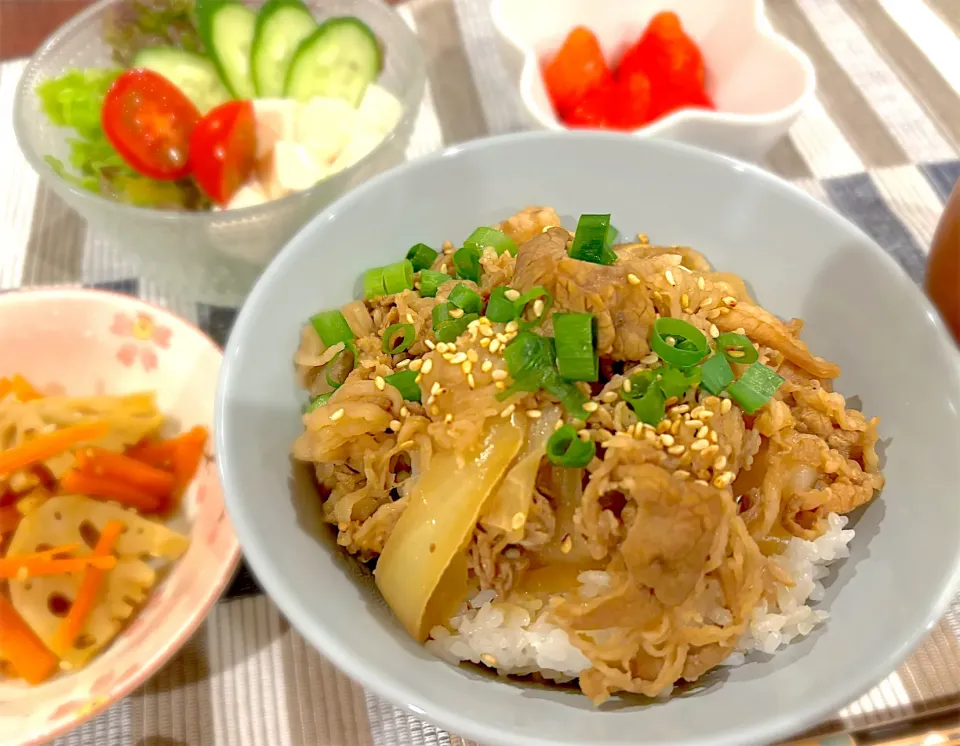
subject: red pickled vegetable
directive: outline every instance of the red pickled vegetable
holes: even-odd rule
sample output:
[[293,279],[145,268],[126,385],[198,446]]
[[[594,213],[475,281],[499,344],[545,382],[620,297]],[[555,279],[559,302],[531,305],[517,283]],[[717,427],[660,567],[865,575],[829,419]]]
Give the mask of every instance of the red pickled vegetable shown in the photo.
[[566,113],[563,117],[563,122],[572,127],[588,129],[607,129],[614,126],[614,114],[616,99],[616,89],[612,81],[595,89],[577,101]]
[[644,126],[651,120],[651,84],[649,79],[643,72],[638,71],[619,79],[616,83],[613,123],[618,129],[631,130]]
[[548,92],[558,112],[563,115],[579,105],[590,93],[604,86],[612,80],[612,75],[605,60],[595,35],[587,29],[579,25],[570,32],[556,56],[545,65],[543,72],[544,81]]

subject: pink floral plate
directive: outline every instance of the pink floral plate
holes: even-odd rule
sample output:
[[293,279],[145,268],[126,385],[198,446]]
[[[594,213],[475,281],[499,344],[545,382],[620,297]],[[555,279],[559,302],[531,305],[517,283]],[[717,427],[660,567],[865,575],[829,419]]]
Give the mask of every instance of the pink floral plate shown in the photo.
[[225,509],[212,452],[215,392],[222,355],[216,344],[194,326],[164,310],[131,297],[98,291],[70,289],[44,289],[0,294],[0,377],[21,373],[44,393],[85,395],[154,391],[170,425],[168,436],[201,424],[211,431],[206,458],[184,498],[179,514],[169,520],[171,527],[189,533],[192,544],[116,641],[81,670],[59,674],[41,686],[29,687],[21,682],[0,680],[0,746],[41,744],[80,724],[140,686],[186,642],[200,624],[232,576],[241,553]]

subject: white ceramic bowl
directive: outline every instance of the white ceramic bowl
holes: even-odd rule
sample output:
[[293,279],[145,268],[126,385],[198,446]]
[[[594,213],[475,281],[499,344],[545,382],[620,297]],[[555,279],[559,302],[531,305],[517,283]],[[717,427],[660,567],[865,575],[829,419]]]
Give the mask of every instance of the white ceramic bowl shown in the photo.
[[[409,163],[353,191],[306,226],[266,270],[240,313],[226,350],[217,401],[218,461],[227,504],[247,559],[283,612],[311,643],[354,679],[407,710],[488,746],[743,746],[772,743],[834,712],[889,673],[945,610],[960,573],[960,360],[929,303],[895,262],[858,229],[790,185],[752,166],[673,143],[612,133],[526,133],[476,142]],[[307,317],[353,299],[364,270],[396,260],[414,242],[455,241],[530,204],[553,205],[571,229],[579,213],[610,212],[623,233],[646,232],[655,243],[693,245],[718,267],[744,276],[758,300],[778,315],[805,319],[804,336],[815,352],[843,366],[837,390],[860,398],[864,410],[881,418],[887,487],[855,520],[852,557],[834,568],[824,603],[833,618],[824,626],[771,658],[752,657],[746,665],[709,675],[702,688],[661,704],[611,703],[597,711],[583,695],[518,684],[440,662],[409,638],[357,564],[340,552],[331,533],[319,524],[320,501],[309,470],[291,464],[290,445],[302,431],[301,402],[291,360]]]
[[[331,202],[366,179],[403,161],[424,91],[426,76],[423,54],[416,35],[394,10],[378,0],[305,0],[319,18],[353,14],[368,24],[385,46],[385,66],[378,83],[393,93],[402,104],[404,114],[391,133],[362,160],[310,189],[261,206],[221,212],[193,213],[145,208],[121,204],[76,187],[59,177],[43,157],[51,154],[66,162],[67,140],[74,132],[53,126],[41,111],[35,90],[38,82],[76,67],[113,67],[109,48],[102,39],[103,18],[117,5],[129,0],[101,0],[71,20],[46,41],[26,66],[17,90],[14,107],[14,130],[24,155],[43,180],[101,235],[117,243],[140,275],[166,281],[187,296],[222,305],[239,305],[263,267],[302,225]],[[242,0],[255,8],[265,0]]]
[[543,82],[540,65],[557,51],[568,33],[579,24],[594,31],[609,62],[618,59],[625,49],[637,40],[655,13],[666,10],[676,11],[687,31],[702,49],[707,73],[707,88],[718,110],[683,109],[634,132],[638,135],[679,141],[754,162],[759,161],[786,132],[815,94],[816,82],[812,63],[798,48],[773,30],[765,15],[762,0],[492,0],[493,22],[503,41],[504,60],[518,82],[520,97],[532,123],[547,129],[568,129],[556,116]]

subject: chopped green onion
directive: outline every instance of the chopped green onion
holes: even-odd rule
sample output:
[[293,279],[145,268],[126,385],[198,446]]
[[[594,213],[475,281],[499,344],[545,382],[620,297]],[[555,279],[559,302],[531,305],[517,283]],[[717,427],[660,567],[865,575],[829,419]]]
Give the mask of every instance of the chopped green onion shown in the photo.
[[448,302],[461,309],[466,313],[470,314],[474,313],[479,314],[483,307],[483,300],[479,293],[462,284],[458,284],[450,292],[448,298]]
[[[352,342],[347,342],[342,350],[338,351],[330,361],[324,367],[325,378],[328,385],[334,390],[340,387],[345,381],[351,370],[357,366],[357,358],[356,349]],[[345,354],[351,355],[351,360],[349,365],[344,365],[341,361]]]
[[698,367],[701,374],[700,386],[710,394],[718,395],[730,384],[734,381],[734,373],[729,363],[722,354],[715,354]]
[[363,280],[363,291],[365,300],[373,300],[386,294],[383,275],[383,268],[379,267],[368,270],[364,275]]
[[617,230],[610,223],[611,215],[595,215],[585,214],[580,216],[573,240],[568,253],[571,258],[596,264],[611,265],[618,259],[612,248],[612,242]]
[[[524,330],[533,328],[539,325],[545,318],[553,303],[553,297],[543,286],[536,286],[520,296],[515,302],[519,323],[520,329]],[[527,306],[533,302],[534,306],[537,300],[542,300],[543,304],[543,310],[529,321],[524,319],[523,316]]]
[[751,364],[757,361],[759,356],[750,339],[744,334],[730,332],[719,335],[716,340],[717,350],[732,363]]
[[596,318],[593,314],[583,313],[555,313],[553,317],[554,335],[558,369],[562,377],[567,380],[593,382],[599,379],[599,366],[597,345],[598,327]]
[[667,398],[675,397],[679,399],[691,389],[696,387],[701,382],[701,371],[699,367],[684,370],[668,366],[664,366],[656,371],[659,377],[658,386]]
[[654,427],[664,418],[666,411],[666,398],[659,386],[651,383],[646,388],[645,392],[637,398],[628,398],[627,401],[640,421]]
[[508,299],[505,294],[510,289],[502,286],[492,289],[486,311],[486,315],[491,321],[501,323],[507,323],[517,318],[517,308],[514,302]]
[[411,247],[407,252],[406,259],[411,262],[414,272],[418,272],[430,268],[438,257],[440,253],[423,243],[418,243]]
[[582,468],[588,465],[594,457],[596,452],[596,444],[591,440],[584,441],[580,439],[575,428],[569,424],[565,424],[551,434],[547,442],[546,453],[548,460],[555,465],[567,468]]
[[407,369],[390,375],[385,377],[385,382],[398,390],[405,401],[421,402],[421,390],[416,380],[418,372]]
[[[389,326],[384,332],[382,338],[382,351],[388,354],[395,355],[405,351],[412,345],[416,338],[416,331],[414,325],[409,323],[399,323]],[[396,336],[398,332],[402,332],[402,336],[397,340]]]
[[356,338],[342,313],[338,310],[320,312],[311,318],[312,325],[326,347],[330,347],[341,342],[347,343]]
[[463,247],[455,252],[453,256],[454,267],[456,271],[457,277],[479,283],[481,269],[480,264],[481,251],[473,247]]
[[443,302],[437,304],[432,311],[432,324],[435,330],[441,323],[451,320],[450,312],[451,306],[448,302]]
[[304,413],[308,413],[312,412],[316,409],[327,404],[333,393],[332,391],[317,396],[304,407]]
[[423,297],[435,297],[440,286],[453,278],[443,272],[426,269],[421,271],[420,276],[420,295]]
[[702,332],[691,324],[681,319],[666,317],[661,317],[654,322],[650,342],[651,349],[665,362],[681,368],[688,368],[697,364],[708,354],[710,349],[706,338]]
[[510,376],[514,381],[514,389],[535,392],[541,388],[551,372],[555,372],[553,368],[554,349],[552,340],[529,331],[521,331],[504,349],[503,355]]
[[405,259],[399,262],[383,267],[383,276],[386,293],[390,295],[399,293],[413,288],[413,267],[411,262]]
[[728,393],[747,414],[753,414],[765,404],[778,390],[785,379],[769,367],[758,362],[754,362],[744,372],[738,380],[730,384],[727,388]]
[[489,227],[479,227],[464,241],[463,246],[466,248],[475,248],[481,252],[488,246],[493,247],[499,256],[508,251],[515,257],[518,251],[516,243],[503,232]]
[[564,408],[571,417],[585,422],[589,417],[589,413],[582,407],[589,399],[573,382],[563,380],[557,370],[551,366],[542,387],[547,391],[558,398]]
[[443,342],[454,342],[460,335],[464,333],[471,322],[479,318],[479,313],[466,314],[458,319],[451,319],[442,322],[435,327],[435,334],[438,341]]

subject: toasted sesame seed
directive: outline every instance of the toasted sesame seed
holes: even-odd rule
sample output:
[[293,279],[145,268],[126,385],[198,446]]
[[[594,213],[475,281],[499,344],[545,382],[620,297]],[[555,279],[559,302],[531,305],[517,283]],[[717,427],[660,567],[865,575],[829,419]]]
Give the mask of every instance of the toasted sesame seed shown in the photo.
[[430,340],[428,339],[424,341],[424,342],[428,349],[432,350],[436,349],[436,345]]
[[446,353],[455,349],[455,345],[443,342],[439,342],[436,347],[436,351],[442,354]]
[[586,429],[580,429],[577,434],[580,440],[585,441],[583,442],[589,441],[591,437],[590,430]]
[[343,417],[345,412],[343,408],[340,408],[330,415],[330,421],[337,421]]
[[532,419],[539,419],[542,415],[542,411],[535,409],[531,409],[526,411],[526,416]]
[[[652,445],[656,445],[658,442],[658,436],[652,431],[643,429],[642,432],[643,441],[644,440]],[[641,434],[639,430],[637,434],[638,440]]]
[[721,298],[721,302],[728,307],[735,307],[737,304],[737,300],[732,296],[725,296]]
[[406,322],[411,324],[415,324],[416,320],[412,313],[408,312],[405,317]]
[[421,383],[423,379],[423,373],[422,371],[416,376],[415,381],[415,383]]
[[734,330],[736,334],[737,333],[742,334],[746,334],[744,327],[739,327]]
[[667,398],[665,402],[665,406],[669,408],[678,403],[679,399],[674,396]]
[[507,379],[509,374],[505,370],[497,369],[492,372],[491,376],[493,380],[498,381],[502,381]]
[[538,317],[542,315],[545,309],[545,305],[542,299],[536,299],[533,306],[534,316]]
[[705,425],[700,427],[697,432],[695,437],[701,439],[706,438],[711,430]]
[[721,315],[726,315],[730,313],[730,308],[726,307],[720,307],[722,308],[718,309]]
[[599,404],[593,401],[589,401],[583,404],[583,409],[589,413],[596,412],[599,408]]
[[642,364],[649,365],[653,365],[659,360],[659,356],[655,353],[651,352],[644,356],[640,361]]
[[402,423],[398,420],[395,419],[390,421],[389,428],[395,432],[397,432],[402,428]]
[[399,369],[403,369],[410,365],[411,363],[412,362],[408,359],[400,361],[396,365],[396,367],[399,371]]
[[468,359],[462,363],[461,368],[464,374],[468,374],[472,373],[473,363]]
[[481,365],[481,372],[487,373],[491,371],[493,367],[493,363],[489,360],[485,360]]
[[719,397],[711,395],[704,400],[703,404],[708,407],[713,407],[719,405],[721,401]]
[[485,337],[490,337],[494,336],[494,331],[490,326],[486,325],[481,325],[479,329],[481,335]]
[[402,442],[399,446],[402,449],[409,449],[415,445],[415,440],[409,439]]
[[627,278],[628,282],[632,285],[637,285],[641,284],[641,280],[636,274],[632,273],[628,273]]
[[418,371],[422,368],[424,361],[420,359],[416,359],[411,362],[409,366],[411,370]]
[[497,340],[501,342],[501,344],[506,344],[509,342],[509,338],[506,334],[502,333],[498,333],[495,335]]
[[453,422],[454,417],[452,413],[447,413],[444,418],[444,422],[445,424],[449,424]]
[[386,385],[384,377],[377,375],[374,380],[375,385],[378,390],[384,390]]
[[490,338],[486,337],[485,337],[480,340],[480,346],[483,348],[487,348],[490,346],[491,342]]
[[707,319],[711,320],[715,320],[717,318],[721,315],[721,309],[713,309],[707,313]]
[[458,319],[462,318],[464,315],[464,311],[458,308],[454,308],[448,311],[451,318]]
[[425,375],[430,373],[432,369],[433,365],[432,358],[428,358],[424,360],[421,368],[421,372]]
[[681,298],[681,306],[686,309],[689,305],[689,297],[687,293],[682,293]]
[[438,381],[434,381],[430,391],[431,395],[436,396],[443,392],[443,389]]
[[700,301],[699,306],[700,309],[705,309],[714,303],[714,299],[711,297],[706,297]]
[[667,448],[667,452],[671,455],[677,456],[682,454],[686,449],[685,445],[680,444],[676,444]]
[[710,445],[708,440],[701,438],[696,440],[691,444],[690,449],[693,451],[701,451],[705,449]]
[[674,347],[676,344],[676,338],[672,336],[665,337],[665,341],[669,346]]
[[494,382],[495,389],[496,388],[501,391],[506,390],[507,386],[506,382],[504,381],[498,381]]
[[731,471],[727,471],[716,477],[713,481],[714,486],[718,488],[723,488],[729,485],[733,481],[735,474]]
[[659,435],[659,442],[665,447],[671,447],[675,445],[675,439],[671,434],[666,433]]
[[507,289],[504,293],[504,295],[507,300],[514,301],[518,300],[521,294],[520,292],[514,289]]
[[709,330],[711,337],[715,339],[720,336],[720,332],[718,328],[715,324],[711,324]]
[[685,425],[695,430],[701,428],[704,424],[702,420],[693,418],[685,420]]
[[632,389],[632,384],[629,378],[624,380],[622,387],[625,393],[630,393]]
[[690,406],[686,404],[679,404],[681,405],[673,406],[670,410],[671,415],[682,415],[690,411]]
[[522,528],[526,522],[526,518],[525,514],[521,512],[516,512],[512,518],[511,523],[511,528],[514,530],[518,530]]
[[690,476],[690,472],[685,470],[679,470],[679,469],[673,472],[674,476],[682,480],[688,479]]
[[718,454],[720,450],[720,446],[717,444],[712,444],[706,449],[701,453],[704,457],[709,459],[714,457]]
[[508,418],[512,415],[516,408],[514,404],[510,404],[501,412],[500,416],[504,418]]
[[719,438],[718,434],[715,430],[711,430],[709,433],[709,440],[713,443],[718,443]]
[[708,487],[709,485],[705,480],[699,479],[697,479],[693,481],[696,484],[704,487]]
[[467,373],[467,380],[468,386],[472,389],[476,388],[476,383],[475,378],[473,373]]
[[561,542],[560,549],[563,554],[568,554],[572,549],[572,538],[570,534],[566,534],[563,538]]
[[455,365],[459,365],[467,360],[467,356],[465,352],[458,352],[450,358],[450,362]]
[[400,410],[400,416],[404,418],[408,417],[410,413],[408,408],[406,406],[402,406]]
[[491,654],[485,653],[480,656],[482,662],[489,667],[496,667],[498,662],[496,657]]
[[430,411],[431,415],[435,417],[440,415],[440,411],[439,406],[435,405],[431,406]]
[[674,278],[673,273],[669,269],[665,271],[665,277],[668,283],[672,286],[676,286],[676,282]]
[[513,321],[508,322],[505,327],[505,331],[510,332],[515,332],[519,331],[519,323],[515,320],[511,320]]
[[712,467],[714,470],[721,471],[726,468],[727,462],[727,458],[724,456],[719,456],[714,462]]
[[703,277],[698,277],[697,281],[697,285],[700,290],[705,290],[705,281]]
[[618,394],[614,391],[609,391],[600,396],[601,400],[605,403],[612,403],[616,402],[618,398]]
[[500,349],[502,342],[498,339],[493,339],[489,344],[489,348],[491,353],[496,353]]
[[657,425],[655,429],[658,434],[669,432],[671,424],[668,420],[661,420]]
[[679,434],[680,428],[682,424],[682,419],[677,419],[672,421],[669,429],[670,433],[675,436]]
[[470,348],[467,352],[467,358],[470,362],[475,363],[479,362],[479,357],[475,349]]
[[701,414],[701,419],[706,420],[707,420],[713,417],[715,413],[709,409],[705,409]]

